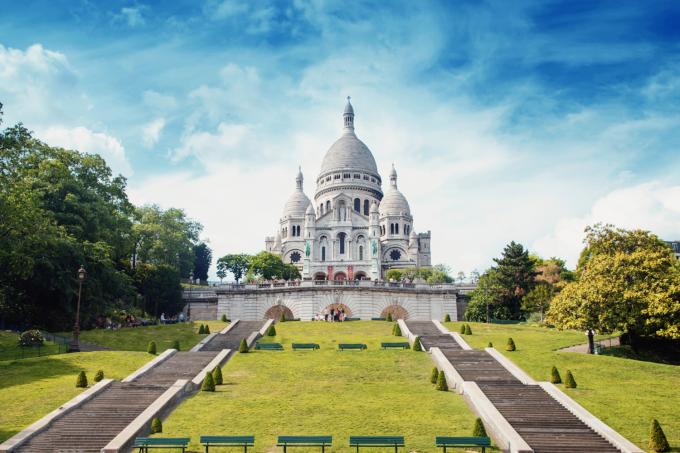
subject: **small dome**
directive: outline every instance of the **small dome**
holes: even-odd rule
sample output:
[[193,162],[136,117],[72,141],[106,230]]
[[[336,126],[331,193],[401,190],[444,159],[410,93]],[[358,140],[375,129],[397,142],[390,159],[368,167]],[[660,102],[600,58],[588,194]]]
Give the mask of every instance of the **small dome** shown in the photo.
[[296,180],[296,188],[292,195],[290,196],[285,205],[282,217],[294,217],[298,218],[304,216],[307,210],[308,206],[311,207],[311,202],[307,196],[303,193],[303,176],[300,168]]
[[343,114],[354,114],[353,106],[352,106],[350,101],[350,97],[348,95],[347,100],[347,101]]
[[405,197],[395,186],[391,186],[385,193],[383,198],[380,203],[379,208],[380,217],[389,216],[410,215],[410,207]]
[[373,202],[370,207],[370,213],[374,213],[379,212],[379,210],[378,205],[376,201],[373,201]]
[[362,171],[372,174],[378,174],[377,167],[374,157],[368,147],[351,131],[343,134],[329,149],[324,156],[321,167],[321,175],[333,171],[340,171],[350,169]]
[[307,206],[306,214],[309,215],[315,215],[315,212],[313,207],[311,203],[311,201],[308,207]]

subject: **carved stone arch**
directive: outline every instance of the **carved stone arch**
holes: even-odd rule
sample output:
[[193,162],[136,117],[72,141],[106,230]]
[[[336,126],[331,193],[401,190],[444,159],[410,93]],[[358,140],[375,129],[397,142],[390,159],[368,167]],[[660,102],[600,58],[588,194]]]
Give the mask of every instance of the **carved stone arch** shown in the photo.
[[299,318],[300,316],[298,308],[296,304],[292,304],[280,297],[272,298],[274,297],[265,299],[261,312],[260,319],[272,319],[279,320],[282,312],[283,312],[287,319]]
[[411,302],[408,297],[402,298],[391,294],[383,296],[377,305],[377,309],[374,315],[376,317],[384,317],[383,314],[392,313],[394,318],[395,313],[403,316],[407,316],[402,319],[408,319],[409,316],[415,316],[416,309]]
[[324,292],[324,295],[316,300],[314,309],[315,313],[322,314],[324,309],[325,308],[332,305],[338,305],[348,307],[352,317],[358,317],[360,313],[360,305],[350,296],[348,296],[346,292],[339,290],[338,291]]

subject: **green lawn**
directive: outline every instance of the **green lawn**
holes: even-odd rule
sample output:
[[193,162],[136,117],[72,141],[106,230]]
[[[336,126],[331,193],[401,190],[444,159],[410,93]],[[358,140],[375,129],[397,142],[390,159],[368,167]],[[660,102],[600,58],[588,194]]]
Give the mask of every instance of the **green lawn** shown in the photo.
[[0,443],[80,393],[82,389],[75,387],[76,377],[79,371],[85,370],[91,386],[93,377],[97,370],[103,370],[106,378],[122,379],[152,358],[149,354],[137,352],[114,352],[107,351],[54,355],[45,357],[5,361],[0,361],[0,435]]
[[[211,320],[162,325],[158,325],[130,328],[122,328],[117,330],[97,329],[82,331],[80,337],[81,341],[108,347],[115,350],[140,351],[146,351],[149,343],[155,341],[159,352],[170,347],[175,340],[179,340],[181,350],[189,350],[206,336],[197,333],[200,324],[208,325],[211,333],[218,332],[229,324],[218,320]],[[68,333],[62,333],[59,335],[71,335]]]
[[[428,354],[409,350],[380,350],[380,341],[395,341],[395,337],[390,336],[392,324],[378,321],[359,321],[342,323],[302,322],[277,323],[274,341],[283,343],[286,350],[282,352],[256,352],[236,355],[223,369],[225,385],[219,386],[216,393],[202,392],[181,404],[164,423],[163,436],[186,436],[192,439],[192,448],[198,451],[200,435],[225,435],[252,434],[256,436],[255,452],[272,451],[277,435],[334,435],[334,452],[349,452],[348,439],[349,435],[405,435],[408,451],[435,451],[433,438],[437,435],[470,435],[475,417],[458,394],[451,392],[438,392],[428,381],[433,364]],[[339,342],[362,342],[368,344],[368,350],[337,352]],[[292,352],[290,346],[293,342],[319,342],[321,350]]]
[[27,348],[22,348],[18,347],[18,333],[7,331],[0,331],[0,361],[7,360],[11,360],[50,355],[66,351],[68,345],[60,345],[52,342],[46,341],[42,347],[38,348],[31,347]]
[[[678,415],[680,406],[680,367],[601,355],[591,355],[568,352],[556,352],[557,349],[586,342],[584,332],[566,331],[523,325],[501,325],[477,323],[470,323],[472,335],[462,337],[474,348],[484,348],[491,341],[497,349],[513,361],[536,380],[549,381],[551,366],[557,366],[564,380],[567,369],[571,370],[578,385],[578,389],[565,389],[563,385],[558,386],[592,413],[630,440],[646,450],[649,441],[648,433],[652,418],[659,420],[672,447],[680,448],[680,419]],[[515,352],[504,351],[508,337],[512,337],[517,347]],[[455,332],[459,332],[461,323],[445,323],[446,327]]]

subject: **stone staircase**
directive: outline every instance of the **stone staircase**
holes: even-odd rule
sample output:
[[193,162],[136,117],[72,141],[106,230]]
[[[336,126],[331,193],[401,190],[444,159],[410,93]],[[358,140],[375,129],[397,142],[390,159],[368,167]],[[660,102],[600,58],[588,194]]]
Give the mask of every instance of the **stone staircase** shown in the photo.
[[576,452],[599,453],[612,453],[620,451],[585,424],[553,398],[538,385],[525,385],[520,381],[486,351],[462,349],[450,335],[445,335],[431,322],[422,322],[406,321],[407,326],[412,333],[421,337],[421,342],[425,348],[438,347],[464,380],[475,382],[486,396],[513,428],[536,453],[572,453]]
[[114,382],[108,387],[80,406],[55,419],[48,428],[30,439],[14,451],[36,453],[83,453],[98,452],[125,428],[154,401],[179,379],[191,380],[223,349],[237,349],[241,339],[260,329],[264,321],[256,322],[240,322],[225,335],[218,334],[198,352],[179,352],[131,382]]

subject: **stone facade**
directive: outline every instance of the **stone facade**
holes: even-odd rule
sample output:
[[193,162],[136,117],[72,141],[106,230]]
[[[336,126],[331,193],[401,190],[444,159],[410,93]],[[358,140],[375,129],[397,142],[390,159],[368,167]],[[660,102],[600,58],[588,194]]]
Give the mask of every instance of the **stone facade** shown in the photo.
[[426,267],[431,266],[430,231],[416,233],[410,207],[405,197],[398,189],[396,170],[392,167],[387,188],[383,191],[381,178],[371,151],[356,135],[354,129],[354,109],[348,99],[343,115],[344,133],[327,151],[316,181],[316,191],[312,202],[304,193],[302,171],[297,174],[295,190],[286,203],[274,236],[265,237],[265,249],[282,256],[283,262],[297,264],[304,279],[325,280],[383,280],[387,269],[415,266]]

